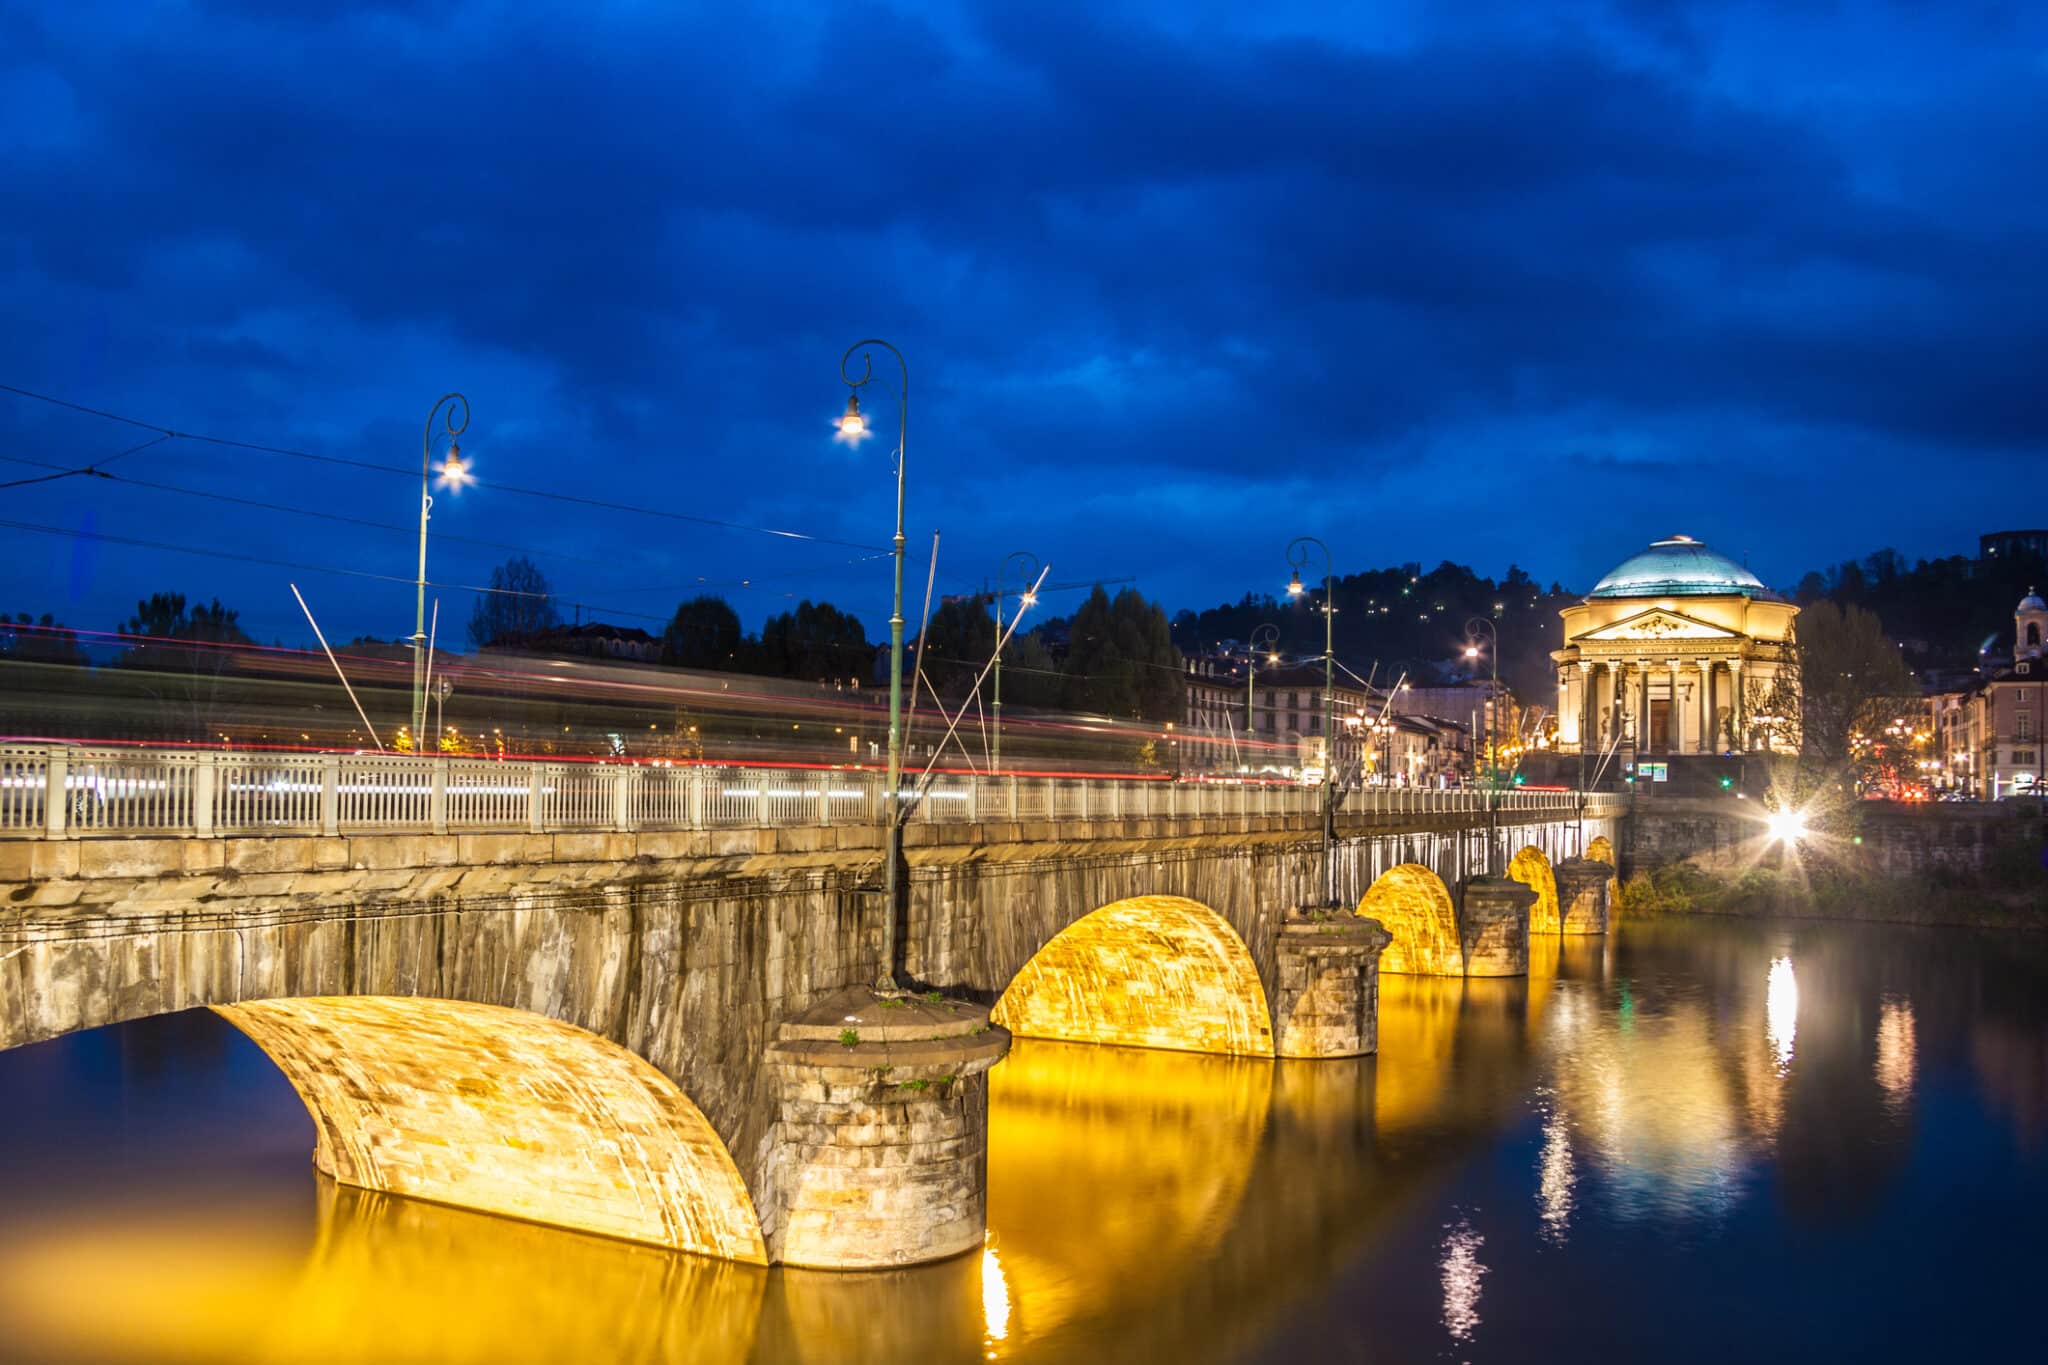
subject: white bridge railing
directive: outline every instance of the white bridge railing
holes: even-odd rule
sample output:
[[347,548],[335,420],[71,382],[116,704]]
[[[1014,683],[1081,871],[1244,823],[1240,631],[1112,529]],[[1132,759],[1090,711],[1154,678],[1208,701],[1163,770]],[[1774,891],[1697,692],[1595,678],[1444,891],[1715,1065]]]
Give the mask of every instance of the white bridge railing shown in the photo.
[[[0,838],[63,838],[102,835],[177,835],[611,831],[877,824],[884,810],[885,775],[874,771],[536,762],[394,755],[328,755],[99,748],[64,745],[0,745]],[[917,823],[1316,814],[1319,789],[1286,784],[1194,780],[947,775],[936,777],[908,814]],[[1391,820],[1434,813],[1478,813],[1487,809],[1484,791],[1368,788],[1346,794],[1343,813]],[[1579,806],[1575,792],[1509,790],[1495,794],[1496,807],[1505,814],[1569,814]]]

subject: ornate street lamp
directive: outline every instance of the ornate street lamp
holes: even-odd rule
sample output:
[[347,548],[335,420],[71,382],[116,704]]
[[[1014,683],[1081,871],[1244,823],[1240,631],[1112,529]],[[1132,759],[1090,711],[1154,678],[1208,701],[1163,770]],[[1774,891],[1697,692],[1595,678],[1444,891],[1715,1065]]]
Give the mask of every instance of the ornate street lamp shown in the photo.
[[[899,393],[899,440],[894,454],[896,470],[896,516],[893,543],[893,596],[890,623],[890,690],[885,813],[886,820],[882,965],[875,988],[886,991],[898,990],[894,967],[896,922],[901,888],[899,869],[902,857],[902,809],[900,787],[903,740],[903,687],[904,637],[903,590],[905,555],[904,517],[908,387],[907,363],[896,347],[878,338],[856,342],[842,355],[841,376],[850,389],[846,410],[838,422],[838,439],[855,447],[872,432],[858,404],[858,390],[873,379],[870,354],[863,348],[882,347],[898,360],[902,378]],[[856,352],[861,352],[862,374],[855,378],[848,367]]]
[[1254,629],[1248,642],[1247,663],[1247,727],[1246,732],[1247,754],[1255,732],[1255,707],[1254,684],[1258,655],[1265,654],[1269,663],[1277,664],[1280,659],[1276,651],[1280,632],[1275,623],[1262,623]]
[[1497,820],[1495,791],[1498,781],[1495,730],[1495,709],[1498,704],[1498,642],[1496,625],[1490,617],[1478,616],[1467,620],[1466,627],[1468,641],[1464,654],[1467,661],[1476,661],[1481,652],[1475,635],[1482,626],[1489,637],[1490,647],[1487,652],[1491,670],[1491,682],[1485,709],[1486,729],[1486,802],[1488,828],[1487,875],[1497,876]]
[[1023,588],[1019,598],[1026,609],[1035,604],[1036,598],[1031,586],[1040,575],[1040,565],[1035,555],[1021,550],[1008,555],[999,567],[996,581],[995,616],[997,647],[993,664],[993,736],[990,760],[990,773],[1001,773],[1001,683],[1002,669],[1001,648],[1005,623],[1004,607],[1006,572],[1013,562],[1024,563]]
[[1333,727],[1334,639],[1334,579],[1333,560],[1328,545],[1312,535],[1291,540],[1287,548],[1287,556],[1292,572],[1287,591],[1291,597],[1301,597],[1305,592],[1299,571],[1309,563],[1309,546],[1319,547],[1325,558],[1325,593],[1326,645],[1323,658],[1324,674],[1322,725],[1324,745],[1322,784],[1322,856],[1325,906],[1336,905],[1334,858],[1334,793],[1335,737]]
[[[459,393],[450,393],[435,402],[424,429],[416,599],[416,627],[412,640],[414,655],[412,698],[412,731],[414,752],[418,752],[425,733],[427,645],[425,599],[428,520],[433,499],[430,492],[433,428],[436,417],[444,417],[448,447],[438,482],[455,491],[474,479],[462,457],[456,439],[467,427],[470,415],[468,400]],[[461,421],[456,420],[456,405],[460,405]]]

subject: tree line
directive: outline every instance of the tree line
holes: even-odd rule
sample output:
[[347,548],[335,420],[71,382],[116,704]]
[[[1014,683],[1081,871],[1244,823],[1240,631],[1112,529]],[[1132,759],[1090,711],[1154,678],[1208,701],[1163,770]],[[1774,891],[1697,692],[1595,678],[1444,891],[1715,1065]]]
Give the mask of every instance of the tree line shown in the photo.
[[[1072,615],[1039,622],[1014,634],[1002,650],[1002,698],[1006,705],[1086,711],[1125,719],[1178,720],[1184,703],[1184,663],[1163,608],[1127,587],[1112,596],[1099,584]],[[681,601],[659,636],[658,662],[668,666],[810,680],[879,683],[886,662],[856,616],[828,602],[805,601],[766,620],[758,633],[748,633],[730,603],[711,593]],[[921,652],[926,680],[950,703],[964,700],[980,677],[983,695],[993,701],[993,656],[999,632],[989,595],[948,598],[924,626]],[[545,575],[523,557],[515,557],[491,575],[492,592],[479,599],[472,616],[469,635],[476,646],[528,643],[561,625]],[[905,646],[913,680],[920,648],[917,622],[910,622]]]

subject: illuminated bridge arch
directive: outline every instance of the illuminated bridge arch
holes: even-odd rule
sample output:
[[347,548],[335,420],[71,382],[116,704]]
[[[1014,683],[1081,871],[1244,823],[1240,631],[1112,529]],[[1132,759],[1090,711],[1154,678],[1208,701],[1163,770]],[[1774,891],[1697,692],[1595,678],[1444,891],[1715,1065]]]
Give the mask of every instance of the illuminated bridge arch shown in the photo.
[[1257,1056],[1274,1055],[1270,1013],[1263,988],[1247,946],[1220,914],[1192,900],[1170,896],[1144,896],[1118,901],[1091,912],[1061,931],[1033,956],[998,999],[991,1020],[1021,1036],[1163,1049]]
[[[1588,860],[1604,863],[1612,870],[1618,866],[1615,848],[1611,840],[1606,835],[1599,835],[1587,842],[1583,856]],[[1611,908],[1619,901],[1619,887],[1618,876],[1611,871],[1608,880],[1608,903]]]
[[1561,928],[1559,904],[1555,875],[1548,856],[1538,847],[1531,845],[1523,848],[1512,857],[1507,870],[1508,877],[1529,887],[1537,896],[1530,908],[1528,931],[1532,936],[1539,933],[1558,934]]
[[1455,905],[1443,880],[1432,869],[1412,862],[1393,866],[1377,878],[1362,897],[1357,914],[1378,920],[1392,938],[1382,953],[1378,969],[1383,973],[1462,976],[1466,969]]
[[762,1234],[749,1195],[727,1150],[703,1114],[666,1075],[634,1053],[577,1027],[525,1011],[453,1000],[378,996],[321,996],[254,1001],[213,1007],[254,1041],[282,1069],[314,1118],[317,1168],[344,1184],[750,1263],[766,1263]]

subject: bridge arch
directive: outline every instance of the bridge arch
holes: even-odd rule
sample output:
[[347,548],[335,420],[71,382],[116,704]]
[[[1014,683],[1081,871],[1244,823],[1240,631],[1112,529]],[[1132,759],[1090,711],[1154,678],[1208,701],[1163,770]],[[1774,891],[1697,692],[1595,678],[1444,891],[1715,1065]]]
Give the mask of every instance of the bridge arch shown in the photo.
[[1604,863],[1611,869],[1607,889],[1609,910],[1618,905],[1620,892],[1618,874],[1612,870],[1618,867],[1616,851],[1611,840],[1606,835],[1599,835],[1588,841],[1583,855],[1587,860]]
[[1507,871],[1508,877],[1527,886],[1536,893],[1536,901],[1530,906],[1528,930],[1532,936],[1539,933],[1557,934],[1562,929],[1555,873],[1549,858],[1540,847],[1529,845],[1518,851],[1510,861]]
[[1404,863],[1388,869],[1373,882],[1361,900],[1357,914],[1378,920],[1393,938],[1378,960],[1381,973],[1462,976],[1466,968],[1455,905],[1446,884],[1432,869],[1416,863]]
[[764,1241],[750,1196],[724,1143],[696,1105],[661,1071],[629,1050],[575,1026],[522,1010],[447,999],[391,996],[311,996],[259,1000],[212,1007],[254,1041],[283,1071],[314,1119],[317,1168],[344,1184],[739,1261],[766,1264]]
[[1113,902],[1078,919],[1049,940],[1024,966],[999,997],[990,1020],[1021,1036],[1116,1045],[1253,1056],[1274,1056],[1271,1018],[1265,992],[1248,948],[1222,915],[1199,902],[1175,896],[1139,896]]

